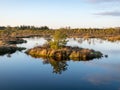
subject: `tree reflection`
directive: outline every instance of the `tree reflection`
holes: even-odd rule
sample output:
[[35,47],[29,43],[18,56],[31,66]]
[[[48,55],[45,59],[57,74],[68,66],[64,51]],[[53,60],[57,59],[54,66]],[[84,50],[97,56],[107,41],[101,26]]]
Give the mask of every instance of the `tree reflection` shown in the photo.
[[97,43],[101,44],[105,42],[105,41],[113,43],[114,42],[118,43],[117,42],[116,40],[110,40],[103,38],[105,39],[95,38],[74,38],[72,39],[80,44],[84,43],[86,40],[87,44],[92,45],[96,45]]
[[[76,57],[63,59],[61,58],[47,57],[31,56],[34,58],[41,58],[43,60],[43,64],[50,64],[53,69],[53,73],[57,74],[61,74],[65,71],[66,71],[68,66],[67,61],[72,61],[76,62],[85,61],[83,62],[94,60],[94,58],[92,57],[88,57],[78,58]],[[103,57],[97,57],[95,58],[99,60],[99,59]],[[104,56],[107,57],[108,57],[108,55]]]
[[11,54],[9,54],[5,55],[9,58],[11,58]]
[[[61,60],[58,58],[59,59],[47,58],[42,58],[43,60],[43,64],[50,64],[53,69],[53,73],[57,74],[61,74],[65,71],[66,71],[68,66],[67,61],[71,61],[69,60]],[[91,58],[71,58],[71,60],[75,62],[76,61],[80,62],[81,61],[85,61],[83,62],[93,60],[93,58],[89,59]],[[99,59],[98,57],[97,59]],[[37,58],[37,57],[36,56],[36,58]]]
[[101,44],[102,43],[104,42],[102,41],[106,41],[101,39],[95,38],[76,38],[72,40],[76,41],[81,44],[86,41],[89,45],[93,45],[91,44],[95,45],[95,42],[97,42]]
[[62,72],[67,70],[67,66],[68,66],[67,62],[64,60],[58,61],[51,58],[46,58],[48,59],[44,59],[43,64],[50,64],[53,68],[53,73],[60,74],[62,74]]

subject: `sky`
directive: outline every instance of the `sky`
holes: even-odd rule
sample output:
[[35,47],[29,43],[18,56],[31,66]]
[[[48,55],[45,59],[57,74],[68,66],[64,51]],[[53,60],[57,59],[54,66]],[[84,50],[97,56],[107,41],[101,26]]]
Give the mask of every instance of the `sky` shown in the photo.
[[7,25],[14,26],[25,25],[44,26],[48,26],[51,28],[60,28],[64,27],[69,26],[73,28],[97,28],[116,27],[120,27],[120,0],[0,0],[0,26],[9,26]]

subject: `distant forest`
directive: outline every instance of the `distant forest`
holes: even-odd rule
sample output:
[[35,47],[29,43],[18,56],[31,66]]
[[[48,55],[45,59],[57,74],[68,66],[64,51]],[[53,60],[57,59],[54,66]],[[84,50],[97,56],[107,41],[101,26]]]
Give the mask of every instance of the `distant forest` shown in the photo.
[[[16,27],[8,26],[0,26],[0,30],[5,30],[9,29],[14,30],[53,30],[55,29],[51,29],[47,26],[41,26],[39,27],[26,25],[22,25],[18,26],[14,26]],[[71,29],[70,27],[65,27],[63,28],[59,28],[59,31],[61,29],[65,30],[65,29],[69,30],[67,29],[72,30],[120,30],[120,27],[110,28],[75,28]],[[57,28],[57,30],[58,30],[58,29]]]
[[6,26],[0,26],[0,30],[12,29],[15,30],[49,30],[49,27],[45,26],[38,27],[32,26],[20,25],[22,26],[17,26],[13,27],[9,26],[4,27]]
[[62,28],[56,29],[51,29],[47,26],[36,27],[34,26],[28,26],[23,25],[19,26],[15,26],[15,27],[8,26],[4,27],[6,26],[0,26],[0,37],[4,37],[8,36],[13,37],[22,37],[37,36],[45,36],[52,37],[50,36],[54,35],[55,31],[57,30],[62,32],[62,34],[66,34],[68,37],[73,38],[77,38],[75,37],[82,38],[99,38],[106,39],[106,38],[110,40],[120,40],[120,27],[110,28],[76,28],[72,29],[69,27]]

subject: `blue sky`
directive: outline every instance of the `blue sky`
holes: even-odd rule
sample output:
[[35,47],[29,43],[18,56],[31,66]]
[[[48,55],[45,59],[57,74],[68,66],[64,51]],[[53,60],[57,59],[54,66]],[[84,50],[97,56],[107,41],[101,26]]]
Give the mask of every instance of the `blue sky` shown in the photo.
[[5,26],[9,25],[13,26],[20,25],[27,25],[42,26],[46,25],[52,28],[59,28],[67,26],[70,26],[74,28],[86,28],[93,27],[91,28],[98,27],[102,28],[107,27],[119,27],[120,25],[120,0],[0,0],[0,26],[5,25]]

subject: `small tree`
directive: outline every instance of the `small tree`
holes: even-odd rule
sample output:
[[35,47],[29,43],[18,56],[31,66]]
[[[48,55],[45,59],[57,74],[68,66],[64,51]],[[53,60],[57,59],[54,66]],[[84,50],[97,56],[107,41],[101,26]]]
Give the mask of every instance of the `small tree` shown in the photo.
[[55,34],[53,36],[53,40],[49,42],[51,48],[54,49],[59,49],[66,45],[67,42],[66,38],[68,37],[60,31],[55,31]]

